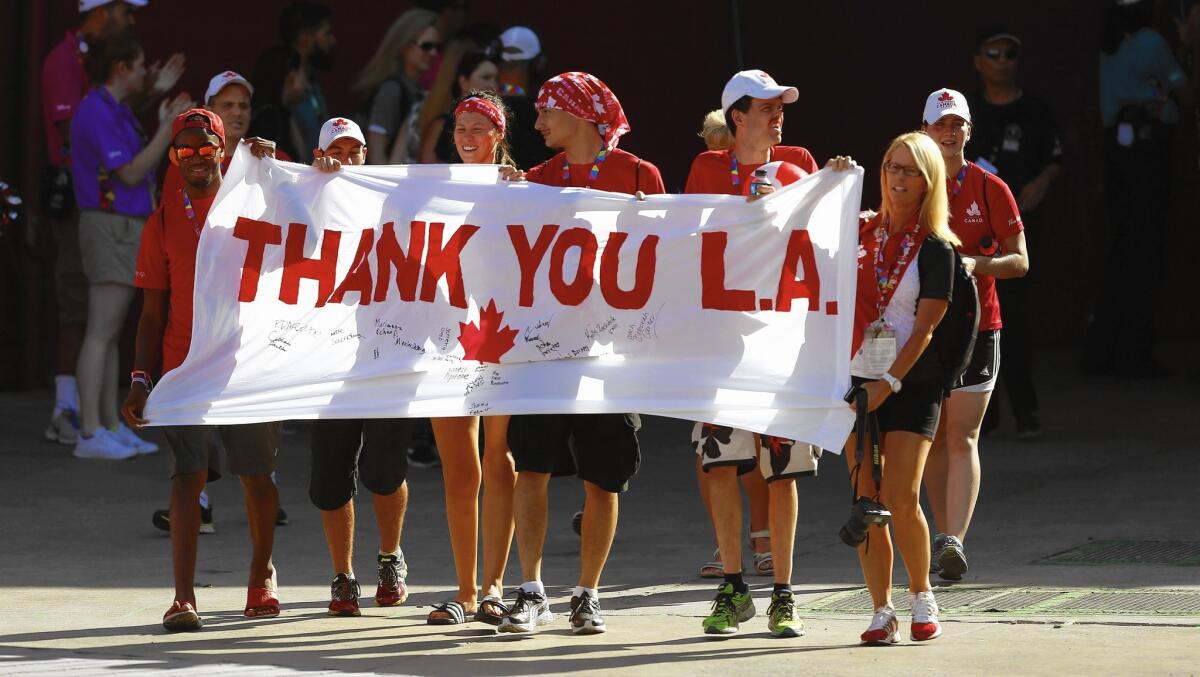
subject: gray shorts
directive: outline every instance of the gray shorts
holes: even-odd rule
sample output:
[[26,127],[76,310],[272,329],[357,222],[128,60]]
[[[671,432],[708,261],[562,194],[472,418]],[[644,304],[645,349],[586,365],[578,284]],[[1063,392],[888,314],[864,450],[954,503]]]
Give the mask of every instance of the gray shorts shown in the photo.
[[237,476],[260,475],[270,474],[276,470],[281,426],[281,422],[213,426],[207,425],[166,426],[162,430],[166,436],[171,478],[183,474],[192,474],[207,469],[209,482],[220,478],[221,457],[225,456],[225,464],[229,472]]
[[106,212],[98,210],[82,210],[79,216],[79,244],[83,271],[90,284],[114,283],[133,286],[137,255],[140,247],[144,218]]

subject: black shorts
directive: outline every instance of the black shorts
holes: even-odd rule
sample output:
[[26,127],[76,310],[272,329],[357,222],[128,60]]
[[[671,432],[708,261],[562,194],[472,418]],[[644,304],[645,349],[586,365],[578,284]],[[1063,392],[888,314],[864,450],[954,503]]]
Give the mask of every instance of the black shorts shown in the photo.
[[360,478],[367,489],[375,495],[391,495],[405,482],[408,466],[407,448],[409,444],[412,421],[408,419],[326,419],[313,421],[311,436],[311,467],[309,498],[318,509],[326,511],[342,508],[357,492],[357,482]]
[[[881,433],[896,431],[904,431],[919,434],[932,440],[936,434],[942,403],[946,393],[943,386],[935,380],[925,380],[911,381],[904,380],[900,393],[892,393],[876,411]],[[852,385],[858,385],[872,380],[852,376]]]
[[953,389],[966,392],[991,392],[995,387],[1000,366],[1000,330],[995,330],[978,332],[971,359],[959,383]]
[[508,441],[517,470],[552,474],[556,476],[575,475],[611,493],[620,493],[627,490],[629,481],[636,473],[640,464],[640,448],[636,432],[640,427],[640,417],[636,414],[548,414],[511,416],[508,429]]

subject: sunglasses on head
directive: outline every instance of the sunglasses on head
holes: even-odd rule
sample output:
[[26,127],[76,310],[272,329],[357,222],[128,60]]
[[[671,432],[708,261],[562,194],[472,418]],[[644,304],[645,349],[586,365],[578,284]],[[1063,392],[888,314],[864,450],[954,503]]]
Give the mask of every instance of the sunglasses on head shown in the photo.
[[999,60],[1003,58],[1010,61],[1016,60],[1019,56],[1019,52],[1017,48],[1014,47],[1006,49],[994,48],[985,49],[984,54],[989,60]]
[[206,159],[214,157],[217,152],[217,146],[209,144],[198,148],[187,146],[175,148],[176,157],[180,160],[186,160],[198,154],[202,158]]
[[439,51],[443,47],[441,43],[429,41],[417,43],[419,48],[428,53],[433,53]]

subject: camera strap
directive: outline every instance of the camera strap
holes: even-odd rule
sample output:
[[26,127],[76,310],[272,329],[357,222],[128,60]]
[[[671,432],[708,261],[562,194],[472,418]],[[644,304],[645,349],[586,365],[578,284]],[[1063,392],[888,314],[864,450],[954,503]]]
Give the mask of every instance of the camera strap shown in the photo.
[[880,443],[880,430],[877,415],[868,411],[868,395],[862,387],[856,389],[855,396],[856,412],[855,431],[856,435],[854,479],[851,500],[853,504],[859,496],[858,487],[858,475],[864,455],[865,440],[869,432],[872,446],[870,459],[872,476],[878,490],[882,485],[882,465]]

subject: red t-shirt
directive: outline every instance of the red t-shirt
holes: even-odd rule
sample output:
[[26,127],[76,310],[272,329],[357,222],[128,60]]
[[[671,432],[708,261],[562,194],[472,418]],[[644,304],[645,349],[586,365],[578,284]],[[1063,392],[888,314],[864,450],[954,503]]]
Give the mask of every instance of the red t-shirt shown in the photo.
[[169,291],[169,308],[162,346],[162,374],[167,373],[182,363],[190,347],[195,269],[200,232],[215,196],[192,200],[196,218],[188,219],[180,190],[164,194],[160,206],[145,222],[135,272],[134,287]]
[[[173,193],[183,189],[185,184],[178,166],[168,163],[164,176],[161,194],[165,195],[169,193]],[[222,162],[221,169],[223,176],[232,160],[233,156],[233,152],[227,152]],[[275,158],[281,161],[291,161],[291,157],[277,148]]]
[[528,181],[544,185],[564,187],[568,186],[593,188],[599,190],[632,194],[639,190],[646,194],[661,194],[666,192],[659,170],[655,165],[623,150],[615,149],[607,155],[594,184],[587,184],[593,163],[570,164],[570,181],[564,181],[563,174],[565,152],[560,152],[548,160],[527,171],[526,176]]
[[[693,161],[685,187],[684,193],[730,194],[740,195],[744,186],[753,178],[753,171],[763,164],[738,164],[739,183],[734,186],[731,173],[733,149],[719,150],[700,153]],[[795,165],[806,174],[816,173],[819,169],[811,153],[805,147],[773,146],[770,155],[770,161],[784,161]]]
[[[959,253],[970,256],[982,255],[981,246],[985,237],[990,237],[994,247],[999,248],[1002,241],[1023,231],[1023,226],[1016,201],[1007,185],[995,175],[985,171],[973,162],[968,162],[966,175],[961,188],[955,197],[955,177],[948,177],[948,188],[950,199],[950,228],[963,242]],[[976,274],[980,306],[979,331],[992,331],[1003,328],[994,277]]]
[[43,64],[41,80],[43,114],[49,162],[56,167],[71,167],[70,153],[65,153],[64,145],[68,140],[63,138],[55,123],[71,120],[78,105],[91,88],[83,65],[82,38],[72,29],[48,54]]

